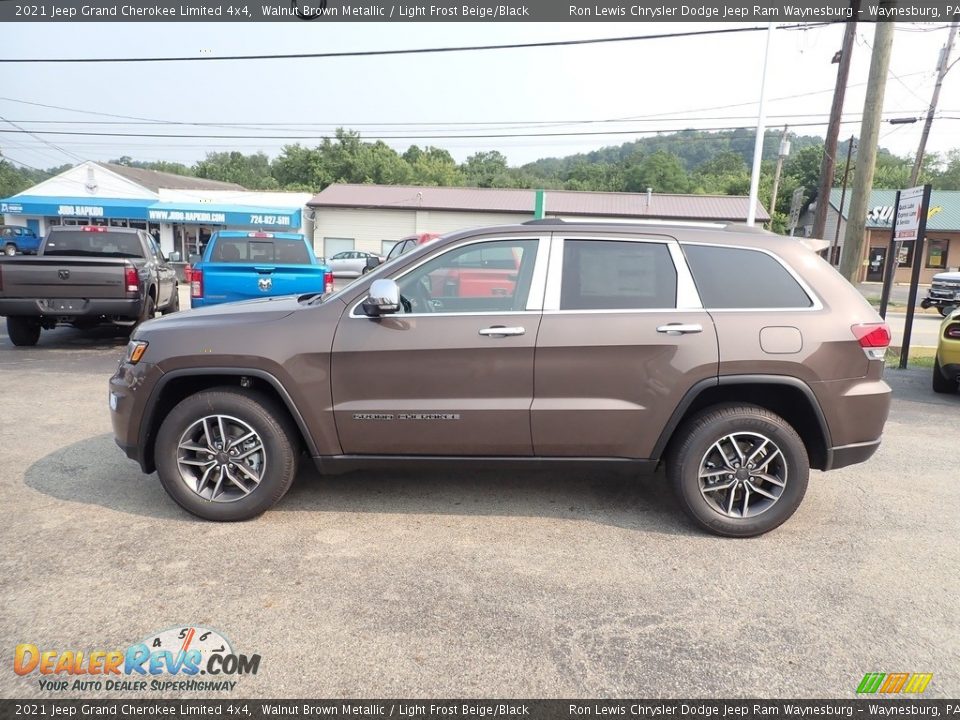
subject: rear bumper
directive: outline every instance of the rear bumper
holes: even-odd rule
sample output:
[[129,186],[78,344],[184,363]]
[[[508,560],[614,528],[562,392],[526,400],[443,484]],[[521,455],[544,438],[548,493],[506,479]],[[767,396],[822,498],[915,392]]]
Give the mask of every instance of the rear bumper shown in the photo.
[[134,319],[140,316],[141,302],[140,298],[128,299],[70,299],[74,305],[69,309],[58,309],[45,299],[14,298],[12,299],[0,299],[0,316],[24,316],[56,319],[63,318],[78,318],[114,317]]
[[827,453],[826,465],[823,470],[833,470],[864,462],[870,458],[875,453],[879,446],[881,441],[879,438],[873,441],[830,448]]

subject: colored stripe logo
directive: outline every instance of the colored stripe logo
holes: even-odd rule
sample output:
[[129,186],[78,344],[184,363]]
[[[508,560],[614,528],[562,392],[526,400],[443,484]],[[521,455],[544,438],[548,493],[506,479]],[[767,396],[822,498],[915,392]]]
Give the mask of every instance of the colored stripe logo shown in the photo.
[[866,673],[856,690],[856,694],[922,694],[933,677],[933,673]]

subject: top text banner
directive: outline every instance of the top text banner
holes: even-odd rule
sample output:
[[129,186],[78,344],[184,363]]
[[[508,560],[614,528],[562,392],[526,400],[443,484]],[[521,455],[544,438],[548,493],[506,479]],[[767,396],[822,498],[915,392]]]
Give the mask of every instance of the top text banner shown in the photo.
[[398,22],[423,21],[506,21],[561,22],[565,21],[772,22],[780,24],[856,20],[862,22],[948,22],[960,18],[960,0],[952,0],[953,4],[936,0],[909,0],[893,5],[887,2],[861,0],[859,12],[852,13],[849,0],[805,0],[755,3],[706,0],[699,2],[660,2],[645,0],[636,3],[607,1],[570,3],[557,0],[536,0],[496,2],[366,2],[362,0],[260,0],[254,3],[243,0],[102,0],[51,0],[34,2],[0,1],[0,22],[63,22],[143,21],[150,22],[206,21],[211,22],[327,22],[350,21]]

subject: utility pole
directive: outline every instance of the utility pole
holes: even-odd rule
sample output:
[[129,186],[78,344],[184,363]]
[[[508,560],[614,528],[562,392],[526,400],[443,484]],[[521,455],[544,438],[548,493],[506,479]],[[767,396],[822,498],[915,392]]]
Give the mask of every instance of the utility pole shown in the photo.
[[952,65],[948,63],[960,21],[954,21],[950,27],[948,39],[945,45],[942,49],[938,60],[937,79],[919,143],[912,172],[909,186],[913,188],[917,185],[922,168],[926,144],[931,128],[938,103],[940,92],[944,77]]
[[[838,245],[840,229],[847,190],[852,152],[855,140],[855,136],[852,135],[848,142],[848,146],[840,200],[834,237],[830,249],[829,262],[835,266],[839,264],[839,258],[835,258]],[[825,200],[828,200],[828,196]]]
[[787,137],[789,127],[785,124],[781,137],[773,182],[769,212],[772,219],[775,209],[781,173],[784,159],[790,153],[790,143]]
[[[875,26],[874,41],[859,138],[859,145],[840,267],[841,274],[853,283],[859,282],[863,245],[865,241],[867,208],[872,188],[884,95],[893,41],[895,24],[891,22],[877,22]],[[895,0],[881,0],[880,9],[896,7]]]
[[[820,175],[812,237],[823,238],[829,206],[828,200],[833,184],[835,172],[837,144],[839,135],[841,118],[856,34],[857,24],[855,20],[846,23],[839,59],[836,82],[829,123],[825,140],[824,152],[821,164]],[[851,0],[852,17],[858,17],[859,0]]]
[[750,185],[748,213],[746,223],[749,227],[755,224],[758,199],[760,173],[763,147],[765,139],[765,126],[766,120],[765,97],[769,52],[772,38],[776,28],[775,23],[769,22],[767,30],[763,66],[761,77],[758,118]]

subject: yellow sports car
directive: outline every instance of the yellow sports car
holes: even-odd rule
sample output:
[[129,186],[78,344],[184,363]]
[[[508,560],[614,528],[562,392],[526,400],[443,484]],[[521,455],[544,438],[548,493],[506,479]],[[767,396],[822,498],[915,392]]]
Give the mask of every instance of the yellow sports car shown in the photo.
[[958,379],[960,379],[960,309],[949,314],[943,321],[941,325],[937,350],[934,365],[932,379],[933,390],[938,393],[955,393],[958,388]]

